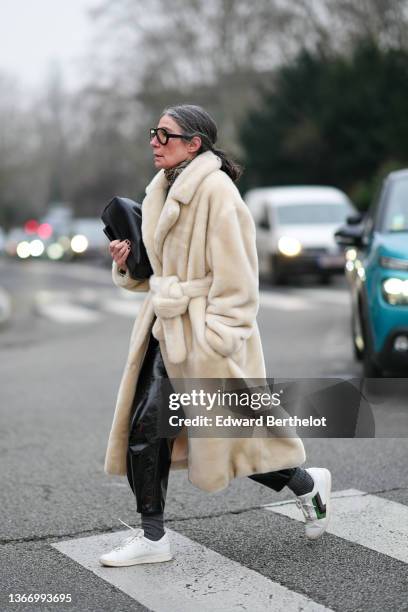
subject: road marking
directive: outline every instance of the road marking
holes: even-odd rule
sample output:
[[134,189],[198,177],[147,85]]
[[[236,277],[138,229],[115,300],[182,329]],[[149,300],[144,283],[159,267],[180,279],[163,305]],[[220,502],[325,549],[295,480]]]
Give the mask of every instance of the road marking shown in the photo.
[[126,301],[122,299],[103,300],[100,307],[105,311],[131,318],[135,318],[139,311],[141,305],[139,300]]
[[59,323],[91,323],[102,319],[102,314],[97,311],[71,303],[69,300],[72,294],[64,291],[53,291],[43,290],[36,293],[34,300],[34,306],[36,313]]
[[94,281],[101,282],[108,284],[112,283],[112,271],[111,266],[94,266],[89,263],[82,262],[66,262],[55,261],[33,260],[26,262],[30,267],[30,273],[48,274],[57,273],[69,278],[94,282]]
[[93,305],[98,303],[103,290],[99,289],[91,288],[81,288],[73,291],[70,295],[81,302],[80,303]]
[[9,294],[0,286],[0,324],[5,323],[10,318],[12,311],[11,300]]
[[49,304],[37,305],[37,313],[59,323],[88,323],[101,320],[102,316],[99,312],[93,311],[73,304],[65,303],[53,303]]
[[[112,288],[108,292],[101,290],[85,288],[71,291],[57,290],[42,290],[37,292],[34,299],[35,310],[40,315],[60,323],[90,323],[103,319],[103,311],[135,319],[140,309],[145,294],[127,296],[121,292],[126,290]],[[119,296],[111,298],[112,295]]]
[[278,310],[296,311],[317,309],[326,304],[342,307],[350,305],[350,297],[347,291],[335,291],[315,289],[315,290],[298,288],[295,290],[289,290],[288,292],[260,291],[260,305]]
[[[131,318],[136,316],[140,307],[146,296],[146,292],[130,292],[124,289],[112,287],[109,291],[86,288],[70,291],[58,290],[42,290],[37,292],[35,299],[37,306],[37,311],[41,314],[59,322],[88,322],[96,320],[101,317],[96,313],[97,309]],[[294,293],[284,293],[260,291],[260,306],[284,312],[309,311],[321,308],[325,301],[319,301],[319,294],[310,293],[305,297],[304,292]],[[333,304],[344,305],[334,296]],[[107,297],[113,294],[118,297]],[[93,310],[85,306],[92,306]],[[73,302],[79,302],[78,306]]]
[[303,297],[315,304],[317,306],[322,303],[328,303],[333,305],[344,306],[351,305],[351,300],[349,292],[346,290],[314,289],[304,289],[300,288],[296,291],[296,295]]
[[310,310],[313,306],[310,301],[298,296],[280,293],[260,291],[260,305],[264,307],[270,308],[283,311],[293,311]]
[[[332,494],[332,509],[330,521],[327,532],[398,560],[408,563],[408,506],[354,489],[337,492]],[[303,516],[293,501],[268,504],[263,508],[299,521],[303,521]]]
[[172,609],[181,612],[205,612],[241,610],[251,610],[251,612],[262,612],[269,610],[292,612],[326,612],[331,610],[299,593],[295,592],[228,558],[172,530],[167,529],[175,558],[169,562],[154,564],[147,564],[118,568],[109,568],[101,566],[98,560],[99,556],[119,543],[122,538],[130,535],[128,530],[51,544],[58,550],[98,576],[116,587],[154,612],[167,612]]

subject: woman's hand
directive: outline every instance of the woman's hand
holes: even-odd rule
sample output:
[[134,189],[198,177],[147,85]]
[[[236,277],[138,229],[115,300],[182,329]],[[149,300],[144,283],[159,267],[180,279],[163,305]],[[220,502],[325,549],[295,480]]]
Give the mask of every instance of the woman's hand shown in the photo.
[[109,247],[110,253],[112,257],[116,262],[118,267],[122,269],[127,270],[126,261],[128,256],[130,252],[130,241],[128,240],[118,241],[120,240],[114,240],[110,242]]

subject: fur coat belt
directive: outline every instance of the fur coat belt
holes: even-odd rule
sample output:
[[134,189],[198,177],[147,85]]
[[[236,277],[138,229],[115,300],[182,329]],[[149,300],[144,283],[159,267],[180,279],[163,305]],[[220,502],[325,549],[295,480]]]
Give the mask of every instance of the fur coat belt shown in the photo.
[[181,315],[186,313],[191,299],[198,297],[207,297],[212,281],[212,274],[208,273],[205,278],[180,281],[176,274],[167,277],[152,275],[149,280],[150,288],[153,296],[152,301],[155,314],[157,318],[152,329],[153,336],[158,340],[164,341],[166,345],[169,361],[175,364],[185,362],[187,352]]

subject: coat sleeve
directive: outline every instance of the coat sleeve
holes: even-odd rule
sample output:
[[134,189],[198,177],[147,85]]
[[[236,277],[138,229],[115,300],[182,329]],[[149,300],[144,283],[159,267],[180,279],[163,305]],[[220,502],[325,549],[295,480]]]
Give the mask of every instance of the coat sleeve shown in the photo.
[[209,226],[207,237],[207,251],[213,277],[208,296],[205,333],[208,344],[218,353],[227,357],[239,350],[244,342],[253,332],[259,305],[259,289],[258,260],[256,246],[256,231],[253,219],[242,199],[237,206],[220,206],[219,211]]
[[113,260],[112,267],[112,279],[115,285],[119,287],[127,289],[131,291],[147,292],[150,288],[149,279],[134,279],[129,275],[129,271],[127,269],[126,274],[119,273],[118,267],[116,261]]

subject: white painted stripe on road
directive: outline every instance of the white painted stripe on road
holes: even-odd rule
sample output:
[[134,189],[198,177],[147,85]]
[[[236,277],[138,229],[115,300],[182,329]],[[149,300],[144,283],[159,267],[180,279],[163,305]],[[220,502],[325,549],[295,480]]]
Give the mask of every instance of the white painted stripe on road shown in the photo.
[[313,306],[310,301],[298,296],[280,293],[260,291],[260,306],[282,311],[299,311],[311,309]]
[[120,287],[115,287],[115,288],[117,295],[121,298],[125,300],[132,301],[139,301],[143,302],[147,296],[147,292],[143,291],[130,291],[127,289]]
[[40,290],[36,292],[35,297],[35,302],[38,304],[44,304],[49,303],[53,301],[60,301],[58,302],[68,301],[73,294],[73,291],[61,290],[49,290],[43,289],[45,290]]
[[12,309],[11,304],[11,300],[9,294],[0,286],[0,324],[4,323],[10,318]]
[[351,303],[351,298],[347,290],[314,289],[299,289],[296,293],[296,295],[314,303],[316,307],[320,304],[325,303],[341,306],[350,305]]
[[72,297],[73,296],[82,303],[93,304],[97,303],[103,290],[92,288],[80,288],[82,289],[77,289],[71,292]]
[[[331,515],[327,532],[398,560],[408,563],[408,506],[357,490],[351,489],[331,494]],[[299,521],[303,521],[303,516],[293,500],[289,502],[281,502],[265,505],[265,509]]]
[[38,260],[33,260],[26,262],[30,267],[30,273],[36,273],[43,274],[58,273],[66,277],[93,282],[94,281],[112,283],[111,266],[104,267],[83,262],[82,263]]
[[[65,324],[76,323],[90,323],[101,320],[103,315],[97,311],[78,305],[71,303],[69,299],[75,297],[74,293],[66,291],[59,291],[41,290],[36,293],[34,301],[34,306],[37,313],[56,322]],[[88,300],[90,296],[88,293]]]
[[322,612],[330,610],[301,594],[295,592],[228,558],[205,547],[174,531],[167,529],[171,542],[174,559],[168,562],[153,564],[143,564],[129,567],[109,568],[101,566],[98,560],[99,556],[118,544],[122,538],[129,535],[129,530],[125,531],[60,542],[51,545],[58,550],[98,576],[116,587],[154,612],[167,612],[171,611],[184,612],[205,612],[241,610],[251,610],[251,612],[263,612],[268,609],[277,612]]
[[37,304],[36,310],[41,315],[59,323],[88,323],[97,321],[102,319],[102,315],[98,312],[83,307],[68,303],[60,303],[56,302],[54,303]]
[[116,300],[106,300],[102,301],[101,306],[103,310],[122,316],[131,318],[135,318],[138,313],[140,309],[141,305],[139,300],[125,301],[120,299]]

